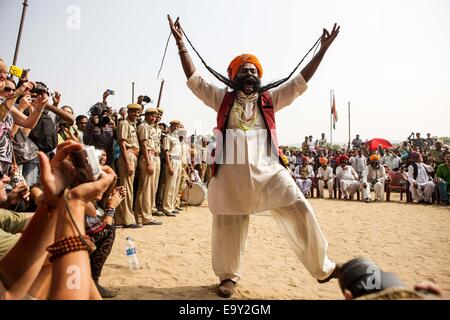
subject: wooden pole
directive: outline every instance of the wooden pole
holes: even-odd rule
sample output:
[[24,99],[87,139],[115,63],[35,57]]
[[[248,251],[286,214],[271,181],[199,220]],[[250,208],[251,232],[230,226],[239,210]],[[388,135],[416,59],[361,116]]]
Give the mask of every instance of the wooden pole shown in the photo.
[[165,83],[164,79],[162,79],[160,87],[159,95],[157,103],[157,108],[161,107],[160,106],[161,99],[164,85],[164,81]]
[[13,60],[12,65],[16,65],[17,60],[18,56],[21,39],[24,21],[25,19],[26,10],[28,5],[28,0],[24,0],[23,5],[23,7],[21,19],[19,29],[14,56]]

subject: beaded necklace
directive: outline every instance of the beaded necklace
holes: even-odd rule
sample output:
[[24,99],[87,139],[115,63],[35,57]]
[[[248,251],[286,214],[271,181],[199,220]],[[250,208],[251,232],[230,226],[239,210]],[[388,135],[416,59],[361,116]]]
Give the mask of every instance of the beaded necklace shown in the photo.
[[[256,109],[256,103],[258,99],[258,93],[256,92],[250,95],[245,95],[242,91],[238,91],[232,108],[232,115],[236,123],[239,128],[245,131],[251,130],[255,126],[257,113],[255,109]],[[252,112],[251,116],[247,119],[246,117],[246,112],[245,108],[247,103],[253,104]]]

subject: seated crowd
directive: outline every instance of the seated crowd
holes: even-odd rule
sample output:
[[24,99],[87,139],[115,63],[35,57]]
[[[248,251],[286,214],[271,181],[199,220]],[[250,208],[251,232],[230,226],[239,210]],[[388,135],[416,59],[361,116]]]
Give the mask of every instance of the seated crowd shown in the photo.
[[[291,170],[293,177],[305,197],[313,197],[313,189],[317,188],[319,197],[324,198],[324,188],[328,189],[329,198],[333,198],[334,189],[344,201],[353,199],[355,194],[361,195],[361,200],[369,203],[373,201],[377,202],[384,200],[384,192],[387,184],[391,183],[391,176],[395,173],[399,174],[413,201],[429,204],[433,202],[433,195],[438,194],[437,202],[445,205],[449,204],[448,194],[450,187],[450,148],[441,141],[431,138],[431,134],[427,134],[427,139],[420,138],[420,133],[416,133],[416,139],[410,137],[399,146],[386,148],[380,145],[374,150],[370,150],[367,141],[363,142],[357,134],[350,147],[336,150],[331,149],[323,133],[320,140],[313,141],[313,136],[305,137],[300,150],[295,148],[281,147],[280,151],[287,167]],[[373,189],[375,198],[370,195]]]

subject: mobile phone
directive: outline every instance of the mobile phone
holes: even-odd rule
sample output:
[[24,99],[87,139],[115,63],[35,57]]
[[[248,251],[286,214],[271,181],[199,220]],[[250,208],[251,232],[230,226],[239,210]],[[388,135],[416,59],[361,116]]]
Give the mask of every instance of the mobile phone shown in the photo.
[[12,65],[11,66],[9,72],[12,75],[16,76],[20,79],[24,79],[23,80],[27,79],[28,74],[30,70],[31,69],[22,69],[19,67]]
[[77,172],[77,177],[79,184],[83,183],[92,182],[98,180],[102,171],[100,166],[99,159],[98,151],[92,146],[85,146],[82,150],[76,151],[71,154],[73,164]]

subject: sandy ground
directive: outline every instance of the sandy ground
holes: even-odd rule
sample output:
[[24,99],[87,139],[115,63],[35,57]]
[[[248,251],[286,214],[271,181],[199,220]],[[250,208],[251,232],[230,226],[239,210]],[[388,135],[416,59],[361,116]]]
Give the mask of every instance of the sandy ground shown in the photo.
[[[396,193],[392,202],[366,204],[361,202],[323,199],[309,199],[329,244],[329,258],[343,262],[358,256],[370,257],[386,271],[395,272],[409,287],[420,280],[432,278],[443,288],[446,294],[450,296],[450,208],[446,207],[401,203]],[[117,299],[221,299],[216,296],[217,280],[211,266],[210,254],[211,232],[211,214],[206,205],[200,207],[190,207],[175,218],[162,216],[163,226],[147,226],[141,229],[118,229],[113,250],[105,265],[100,282],[107,287],[115,289],[119,293]],[[289,247],[268,211],[251,217],[247,247],[244,259],[244,276],[237,288],[236,299],[342,299],[337,280],[320,285],[310,276]],[[129,271],[124,251],[127,235],[135,240],[142,269],[136,272]]]

